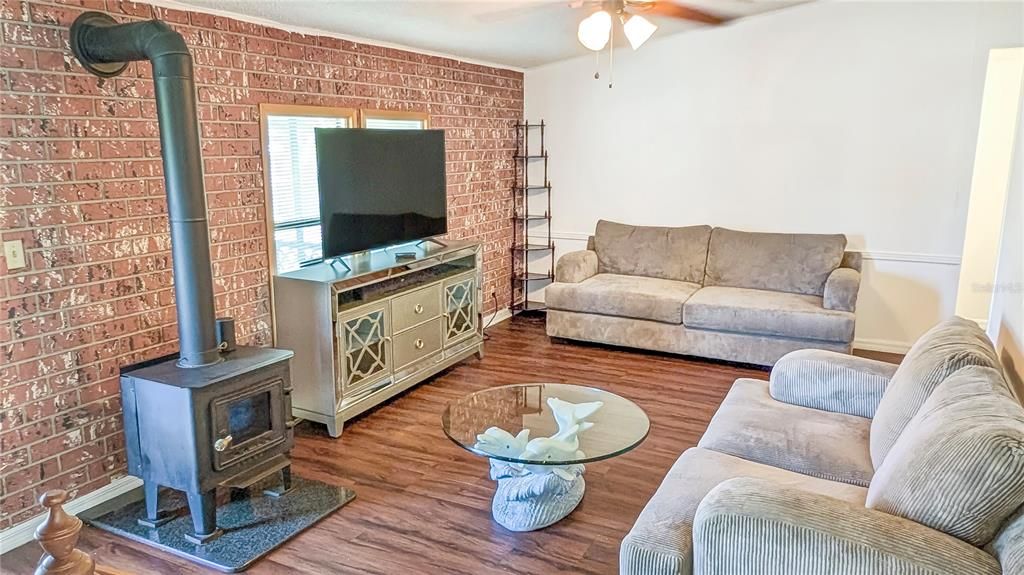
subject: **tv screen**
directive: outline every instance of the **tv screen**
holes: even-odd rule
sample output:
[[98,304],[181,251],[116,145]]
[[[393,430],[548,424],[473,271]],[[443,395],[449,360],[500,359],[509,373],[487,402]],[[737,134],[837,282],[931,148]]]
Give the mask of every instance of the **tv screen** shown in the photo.
[[379,247],[446,234],[446,187],[444,130],[392,130],[337,128],[320,128],[315,130],[323,252],[324,259]]

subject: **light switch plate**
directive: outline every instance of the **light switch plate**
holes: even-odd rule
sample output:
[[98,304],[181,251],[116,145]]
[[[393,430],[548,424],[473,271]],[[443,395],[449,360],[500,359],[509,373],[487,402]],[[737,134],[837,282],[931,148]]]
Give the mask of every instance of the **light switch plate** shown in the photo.
[[4,257],[5,255],[8,270],[14,270],[26,267],[25,255],[22,240],[11,240],[9,241],[4,241]]

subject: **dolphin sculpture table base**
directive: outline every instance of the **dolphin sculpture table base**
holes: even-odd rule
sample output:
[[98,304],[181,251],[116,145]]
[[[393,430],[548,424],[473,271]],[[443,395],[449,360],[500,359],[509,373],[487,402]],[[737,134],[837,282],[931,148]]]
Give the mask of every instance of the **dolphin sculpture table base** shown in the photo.
[[492,515],[497,522],[508,530],[519,532],[537,530],[551,525],[565,517],[575,509],[582,499],[585,487],[583,476],[585,468],[583,464],[554,465],[539,463],[545,461],[560,462],[586,459],[579,447],[578,434],[592,427],[593,423],[584,420],[603,406],[602,402],[574,404],[549,397],[548,402],[560,430],[554,436],[529,439],[530,431],[526,428],[514,436],[501,428],[491,427],[477,437],[476,449],[492,455],[525,461],[530,463],[511,462],[490,458],[490,477],[498,482],[492,505]]
[[508,530],[518,532],[538,530],[553,524],[570,514],[582,500],[585,488],[584,465],[579,464],[555,468],[565,473],[548,473],[536,474],[524,469],[518,470],[506,462],[491,459],[491,478],[497,481],[497,488],[492,501],[492,515],[497,522]]

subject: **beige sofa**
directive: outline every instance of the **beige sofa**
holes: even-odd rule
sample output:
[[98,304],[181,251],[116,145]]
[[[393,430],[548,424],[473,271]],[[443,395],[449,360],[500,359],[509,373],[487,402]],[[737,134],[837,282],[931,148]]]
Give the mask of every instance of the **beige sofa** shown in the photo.
[[547,332],[549,336],[770,366],[789,351],[814,348],[850,353],[854,333],[855,309],[860,280],[859,254],[845,252],[846,238],[842,235],[753,233],[701,226],[673,228],[632,226],[601,220],[586,250],[564,254],[557,262],[554,282],[546,288]]
[[937,326],[920,339],[898,366],[820,350],[795,351],[775,365],[768,381],[738,379],[697,446],[683,453],[639,516],[620,548],[620,573],[627,575],[741,575],[895,574],[918,575],[1019,575],[1024,573],[1024,415],[1020,390],[1013,390],[1002,374],[996,354],[984,333],[974,323],[955,318]]

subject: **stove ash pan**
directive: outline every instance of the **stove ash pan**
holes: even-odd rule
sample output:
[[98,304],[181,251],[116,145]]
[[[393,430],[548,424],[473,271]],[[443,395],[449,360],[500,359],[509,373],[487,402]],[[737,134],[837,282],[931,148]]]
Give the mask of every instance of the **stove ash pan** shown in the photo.
[[215,517],[217,487],[245,488],[277,472],[282,472],[286,490],[290,481],[289,452],[293,445],[289,363],[293,352],[269,348],[238,347],[235,351],[223,354],[223,362],[198,369],[182,368],[174,358],[125,369],[121,376],[121,394],[124,411],[128,473],[143,478],[148,516],[139,522],[156,527],[171,518],[160,516],[158,498],[160,486],[186,492],[195,528],[195,540],[204,542],[218,535]]

